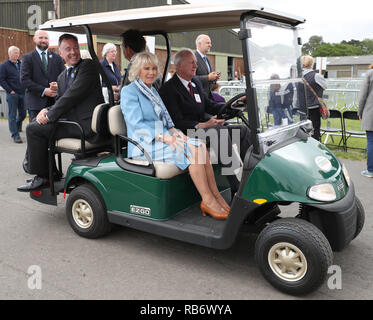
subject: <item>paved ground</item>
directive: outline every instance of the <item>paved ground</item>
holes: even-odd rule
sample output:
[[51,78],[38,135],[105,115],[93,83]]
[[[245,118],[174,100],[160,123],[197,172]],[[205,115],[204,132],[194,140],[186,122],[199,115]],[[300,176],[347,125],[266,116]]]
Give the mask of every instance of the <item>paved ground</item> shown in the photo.
[[[0,299],[205,299],[209,300],[224,299],[373,299],[373,248],[373,221],[372,217],[373,199],[373,179],[361,177],[359,172],[366,167],[362,162],[343,161],[347,166],[355,183],[356,192],[366,209],[366,225],[360,236],[356,239],[342,252],[334,254],[334,264],[340,266],[342,273],[342,290],[330,290],[326,283],[318,290],[307,297],[297,298],[280,293],[271,287],[261,275],[254,261],[254,251],[255,237],[242,235],[231,249],[223,251],[213,250],[155,236],[126,228],[119,228],[103,239],[89,240],[77,236],[68,225],[64,211],[64,200],[60,197],[58,207],[43,205],[31,200],[28,195],[16,191],[16,187],[24,182],[29,176],[22,171],[21,166],[26,144],[14,144],[9,135],[6,121],[0,120],[0,159],[1,163],[0,174],[1,179],[0,188]],[[41,289],[30,289],[38,285],[36,277],[41,270]],[[66,162],[70,156],[65,155]]]

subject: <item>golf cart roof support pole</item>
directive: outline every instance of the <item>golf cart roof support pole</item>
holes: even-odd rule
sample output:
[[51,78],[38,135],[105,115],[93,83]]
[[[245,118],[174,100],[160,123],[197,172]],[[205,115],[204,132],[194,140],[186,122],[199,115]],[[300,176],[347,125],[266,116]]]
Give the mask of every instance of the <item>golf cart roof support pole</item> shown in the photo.
[[301,58],[302,54],[301,50],[302,42],[300,37],[299,36],[297,27],[292,27],[294,36],[293,42],[295,49],[297,52],[297,57],[298,55],[297,62],[297,66],[296,64],[297,72],[297,76],[298,78],[302,78],[302,67]]
[[[98,69],[103,81],[107,84],[111,83],[110,82],[104,70],[103,69],[101,64],[94,50],[94,47],[92,33],[88,25],[83,25],[83,27],[85,31],[87,39],[88,49],[93,61],[98,65]],[[107,85],[109,101],[110,106],[114,106],[114,97],[113,90],[111,85]]]
[[162,80],[162,85],[163,85],[167,76],[171,59],[172,51],[171,52],[171,47],[169,39],[168,34],[167,32],[159,31],[155,31],[151,32],[147,32],[142,35],[150,35],[160,35],[164,37],[166,44],[167,52],[167,56],[164,70]]
[[258,110],[257,101],[256,90],[253,85],[252,72],[253,74],[249,53],[249,39],[251,36],[251,30],[247,28],[246,22],[252,12],[248,12],[241,15],[240,24],[239,39],[242,43],[242,48],[244,64],[246,83],[246,103],[249,121],[250,127],[251,141],[253,145],[253,150],[255,154],[259,154],[260,152],[259,142],[257,133],[259,125]]

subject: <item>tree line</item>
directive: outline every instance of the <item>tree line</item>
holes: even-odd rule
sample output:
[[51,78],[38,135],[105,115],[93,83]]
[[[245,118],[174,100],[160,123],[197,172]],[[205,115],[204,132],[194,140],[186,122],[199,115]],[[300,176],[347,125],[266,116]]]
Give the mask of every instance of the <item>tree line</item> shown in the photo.
[[313,35],[315,36],[310,37],[308,42],[302,46],[302,55],[310,55],[314,57],[322,57],[345,56],[351,56],[368,55],[373,54],[373,39],[355,40],[353,39],[349,41],[344,40],[339,43],[332,43],[324,42],[322,36]]

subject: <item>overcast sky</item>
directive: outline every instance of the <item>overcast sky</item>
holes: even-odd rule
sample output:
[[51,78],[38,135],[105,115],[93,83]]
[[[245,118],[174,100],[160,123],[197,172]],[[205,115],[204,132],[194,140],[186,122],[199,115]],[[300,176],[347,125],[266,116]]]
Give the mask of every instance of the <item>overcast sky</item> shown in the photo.
[[[276,0],[258,0],[260,1],[251,0],[250,3],[266,6],[270,8],[285,12],[294,14],[307,20],[300,33],[304,43],[308,42],[309,36],[316,35],[322,36],[324,41],[333,43],[351,39],[362,40],[366,38],[373,38],[373,0]],[[187,0],[191,3],[200,3],[204,2],[211,3],[223,2],[226,3],[233,0]]]

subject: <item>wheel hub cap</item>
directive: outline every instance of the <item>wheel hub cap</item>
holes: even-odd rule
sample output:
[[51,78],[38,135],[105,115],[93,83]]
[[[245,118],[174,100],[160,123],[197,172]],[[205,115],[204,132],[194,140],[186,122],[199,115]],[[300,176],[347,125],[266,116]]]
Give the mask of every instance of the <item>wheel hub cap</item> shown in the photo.
[[92,225],[93,219],[93,212],[91,207],[88,202],[82,199],[78,199],[80,200],[75,201],[72,207],[72,215],[75,222],[79,227],[84,229],[88,228]]
[[283,280],[290,281],[298,281],[302,279],[305,275],[307,271],[307,261],[304,255],[300,249],[294,245],[289,243],[276,243],[270,250],[268,254],[268,261],[270,266],[272,270],[277,276]]

